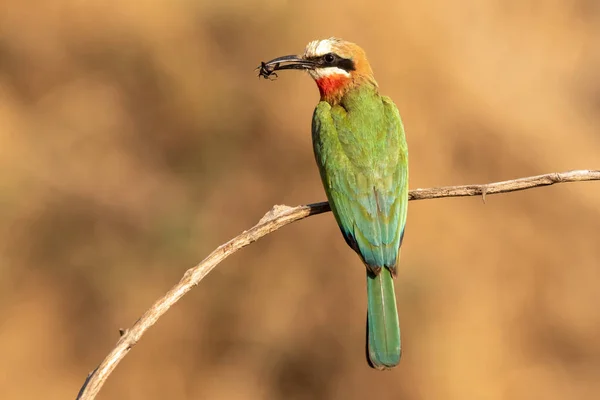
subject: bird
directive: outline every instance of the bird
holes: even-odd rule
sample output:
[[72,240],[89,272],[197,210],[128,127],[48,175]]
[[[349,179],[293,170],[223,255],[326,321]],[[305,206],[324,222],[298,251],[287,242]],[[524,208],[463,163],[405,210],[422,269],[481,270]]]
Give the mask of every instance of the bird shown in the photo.
[[408,152],[403,123],[397,107],[390,97],[381,95],[371,67],[364,50],[356,44],[336,37],[310,41],[302,54],[279,57],[259,65],[259,77],[270,78],[278,70],[294,69],[306,71],[315,81],[320,93],[320,100],[315,108],[312,119],[312,136],[314,155],[329,204],[346,243],[358,254],[366,268],[367,294],[367,327],[366,352],[369,365],[378,370],[388,370],[398,365],[402,352],[399,321],[394,286],[407,217],[408,193]]

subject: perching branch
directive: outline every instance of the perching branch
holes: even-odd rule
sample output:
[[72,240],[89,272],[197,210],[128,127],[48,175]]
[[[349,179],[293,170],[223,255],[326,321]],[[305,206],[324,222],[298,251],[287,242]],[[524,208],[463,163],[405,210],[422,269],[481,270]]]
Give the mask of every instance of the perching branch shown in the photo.
[[[89,374],[77,397],[78,400],[91,400],[95,398],[108,377],[133,346],[135,346],[145,332],[172,306],[178,301],[194,286],[227,257],[264,236],[286,225],[310,216],[330,211],[329,203],[325,202],[293,207],[277,204],[253,227],[220,246],[198,264],[186,271],[182,279],[148,309],[135,323],[131,329],[121,331],[121,337],[114,348],[96,369]],[[567,182],[600,180],[600,170],[578,170],[560,173],[553,173],[493,183],[478,185],[450,186],[436,188],[418,189],[410,191],[409,200],[417,200],[447,197],[482,196],[484,201],[486,195],[510,192]]]

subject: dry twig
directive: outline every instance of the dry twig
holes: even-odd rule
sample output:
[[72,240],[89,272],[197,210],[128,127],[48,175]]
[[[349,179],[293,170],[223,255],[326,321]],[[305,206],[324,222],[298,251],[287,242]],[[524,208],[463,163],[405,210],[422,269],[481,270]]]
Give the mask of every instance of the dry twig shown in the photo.
[[[323,202],[293,207],[276,205],[254,226],[216,249],[200,263],[186,271],[182,279],[148,309],[135,323],[131,329],[121,331],[121,337],[113,349],[96,369],[89,374],[78,395],[76,400],[90,400],[94,399],[113,370],[148,329],[172,306],[221,262],[230,255],[268,234],[286,225],[310,216],[330,211],[328,203]],[[554,173],[480,185],[451,186],[411,190],[409,200],[432,199],[446,197],[482,196],[484,200],[487,195],[510,192],[567,182],[600,180],[600,170],[578,170],[560,173]]]

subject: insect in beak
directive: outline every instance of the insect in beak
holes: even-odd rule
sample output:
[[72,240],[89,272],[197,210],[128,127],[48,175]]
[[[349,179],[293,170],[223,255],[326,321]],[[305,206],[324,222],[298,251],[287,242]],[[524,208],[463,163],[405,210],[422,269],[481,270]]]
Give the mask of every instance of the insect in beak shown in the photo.
[[256,68],[259,72],[258,76],[267,79],[271,79],[271,76],[277,77],[276,70],[295,69],[306,70],[316,68],[316,63],[301,56],[295,55],[289,55],[287,56],[279,57],[267,62],[261,62],[260,66]]

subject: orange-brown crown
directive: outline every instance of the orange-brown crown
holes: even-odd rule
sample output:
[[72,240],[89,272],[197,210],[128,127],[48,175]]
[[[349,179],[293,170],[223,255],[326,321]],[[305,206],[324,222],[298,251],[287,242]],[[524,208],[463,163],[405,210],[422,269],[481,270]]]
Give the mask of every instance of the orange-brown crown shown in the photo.
[[370,84],[377,87],[370,64],[363,49],[354,43],[333,37],[327,39],[311,41],[306,47],[304,54],[304,59],[319,60],[318,67],[307,70],[316,82],[321,94],[322,99],[333,104],[338,103],[347,91],[359,85]]

